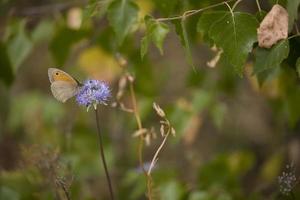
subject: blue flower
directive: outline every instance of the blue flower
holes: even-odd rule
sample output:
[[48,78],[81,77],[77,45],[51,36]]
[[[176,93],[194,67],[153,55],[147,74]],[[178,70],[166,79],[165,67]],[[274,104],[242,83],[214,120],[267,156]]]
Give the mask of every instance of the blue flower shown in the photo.
[[80,89],[76,96],[76,100],[79,105],[83,105],[89,108],[92,104],[96,110],[96,105],[98,104],[102,104],[106,105],[106,104],[109,99],[111,95],[111,92],[108,85],[105,82],[97,80],[86,80],[83,85]]

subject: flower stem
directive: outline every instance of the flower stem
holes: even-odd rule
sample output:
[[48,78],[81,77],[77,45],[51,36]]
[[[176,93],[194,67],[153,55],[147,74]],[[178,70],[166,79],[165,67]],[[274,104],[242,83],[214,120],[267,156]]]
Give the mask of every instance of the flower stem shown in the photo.
[[108,184],[111,200],[114,200],[114,198],[112,186],[110,176],[108,171],[106,162],[104,153],[103,144],[102,136],[100,131],[99,118],[98,111],[99,110],[95,109],[96,120],[98,135],[100,150],[101,159],[103,164],[106,176],[106,177]]
[[[139,130],[143,128],[142,124],[138,111],[137,103],[133,86],[133,85],[130,81],[130,88],[131,100],[132,100],[134,116],[135,116],[138,127]],[[146,177],[147,177],[147,175],[146,171],[144,167],[143,156],[143,137],[141,134],[138,148],[138,155],[140,167],[141,167]]]

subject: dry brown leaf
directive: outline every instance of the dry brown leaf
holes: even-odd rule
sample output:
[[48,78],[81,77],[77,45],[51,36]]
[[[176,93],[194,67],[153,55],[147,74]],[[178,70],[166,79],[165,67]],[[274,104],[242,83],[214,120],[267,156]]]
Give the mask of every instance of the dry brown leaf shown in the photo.
[[269,48],[280,40],[282,39],[286,39],[288,36],[288,13],[285,8],[277,4],[275,4],[272,8],[271,10],[265,17],[261,23],[259,28],[257,30],[259,46],[265,48]]

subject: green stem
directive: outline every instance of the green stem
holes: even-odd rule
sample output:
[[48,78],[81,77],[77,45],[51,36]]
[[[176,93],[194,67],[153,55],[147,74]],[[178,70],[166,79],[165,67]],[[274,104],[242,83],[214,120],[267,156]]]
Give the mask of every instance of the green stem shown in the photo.
[[95,109],[96,120],[98,135],[100,150],[101,159],[103,164],[106,176],[106,177],[108,184],[111,200],[114,200],[114,198],[112,186],[110,177],[107,166],[104,153],[103,144],[102,136],[100,131],[99,118],[98,111],[99,110]]

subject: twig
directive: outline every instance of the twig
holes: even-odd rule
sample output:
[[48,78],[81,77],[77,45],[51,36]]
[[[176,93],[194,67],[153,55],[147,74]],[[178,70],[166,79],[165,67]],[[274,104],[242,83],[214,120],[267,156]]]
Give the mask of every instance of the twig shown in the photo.
[[259,1],[260,0],[256,0],[256,3],[259,11],[261,14],[262,9],[261,11],[261,7]]
[[68,190],[65,185],[65,182],[59,179],[60,180],[57,180],[58,185],[61,187],[64,193],[67,200],[71,200],[71,198]]
[[[139,138],[138,150],[138,154],[139,164],[146,178],[147,183],[147,195],[150,200],[152,199],[152,190],[151,185],[148,184],[151,180],[149,180],[150,178],[147,173],[144,167],[143,154],[144,140],[143,135],[140,135]],[[129,81],[130,84],[129,84],[131,99],[133,106],[133,112],[135,116],[139,130],[143,129],[143,128],[139,114],[138,110],[137,103],[134,90],[133,83],[130,79]]]
[[168,131],[166,135],[165,135],[163,140],[156,152],[152,159],[149,169],[147,173],[149,177],[151,174],[151,172],[155,164],[158,159],[158,155],[162,149],[171,131],[170,132],[170,128],[168,128]]
[[[143,128],[142,125],[140,117],[138,111],[137,103],[134,90],[133,84],[130,80],[129,82],[130,82],[129,86],[130,90],[131,99],[133,106],[133,112],[136,119],[137,125],[138,125],[138,129],[141,130]],[[144,170],[143,157],[143,135],[141,135],[138,149],[138,154],[140,167],[141,167],[144,173],[146,173],[145,168]]]
[[232,7],[232,9],[233,11],[236,7],[242,0],[237,0]]
[[294,34],[296,35],[291,35],[291,36],[287,38],[289,40],[293,38],[298,37],[300,36],[300,34]]
[[100,130],[99,120],[98,111],[96,107],[95,112],[96,120],[98,135],[100,150],[101,159],[103,164],[106,176],[106,177],[108,184],[111,200],[114,200],[114,198],[112,186],[111,181],[107,167],[107,166],[104,153],[102,137]]
[[226,3],[229,3],[235,0],[229,0],[227,1],[226,1],[219,3],[196,10],[193,10],[185,11],[182,15],[173,17],[165,18],[159,18],[155,20],[160,21],[169,21],[181,19],[185,19],[185,18],[196,14],[203,11],[213,8],[223,5]]

